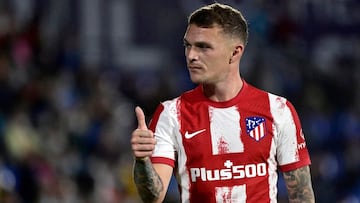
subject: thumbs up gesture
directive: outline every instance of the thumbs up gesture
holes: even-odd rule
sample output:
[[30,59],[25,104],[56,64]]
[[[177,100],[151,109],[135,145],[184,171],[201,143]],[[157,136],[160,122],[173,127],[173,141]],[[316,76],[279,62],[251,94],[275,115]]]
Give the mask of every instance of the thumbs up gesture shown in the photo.
[[132,132],[131,143],[132,150],[134,155],[136,159],[144,159],[152,155],[153,151],[155,147],[156,141],[154,137],[154,133],[150,130],[147,127],[143,110],[139,107],[136,107],[135,109],[138,125],[137,129],[136,129]]

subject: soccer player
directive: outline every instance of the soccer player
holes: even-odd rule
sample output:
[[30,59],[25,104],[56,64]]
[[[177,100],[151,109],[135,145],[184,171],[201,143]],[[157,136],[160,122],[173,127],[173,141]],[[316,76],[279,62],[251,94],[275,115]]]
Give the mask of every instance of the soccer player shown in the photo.
[[247,43],[248,33],[247,22],[239,11],[227,5],[216,3],[199,8],[188,17],[188,24],[184,39],[186,61],[191,80],[199,86],[184,93],[178,97],[161,103],[156,110],[148,128],[145,122],[145,115],[139,106],[135,110],[138,122],[138,128],[132,132],[131,145],[135,159],[134,170],[134,179],[140,196],[144,202],[163,202],[173,173],[175,174],[180,191],[181,201],[193,203],[206,202],[256,203],[277,202],[277,169],[282,170],[288,193],[289,202],[315,202],[309,167],[311,163],[298,115],[292,104],[284,98],[256,88],[246,82],[240,75],[240,61]]

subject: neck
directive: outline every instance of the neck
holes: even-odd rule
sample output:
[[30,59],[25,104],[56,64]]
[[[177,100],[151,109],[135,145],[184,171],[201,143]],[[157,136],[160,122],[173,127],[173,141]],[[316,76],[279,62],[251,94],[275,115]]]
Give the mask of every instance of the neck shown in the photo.
[[237,96],[243,86],[243,82],[240,76],[239,77],[239,78],[234,81],[227,81],[221,84],[203,84],[202,86],[204,94],[206,97],[213,101],[220,102],[222,102],[230,100]]

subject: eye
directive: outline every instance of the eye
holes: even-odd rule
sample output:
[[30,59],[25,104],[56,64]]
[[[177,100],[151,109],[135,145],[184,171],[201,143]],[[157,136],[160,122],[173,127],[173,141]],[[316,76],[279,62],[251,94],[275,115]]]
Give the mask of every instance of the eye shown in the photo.
[[191,47],[191,44],[185,41],[184,42],[183,44],[185,48],[187,48]]
[[197,47],[201,49],[202,50],[206,50],[212,47],[208,44],[206,43],[197,43],[196,46]]

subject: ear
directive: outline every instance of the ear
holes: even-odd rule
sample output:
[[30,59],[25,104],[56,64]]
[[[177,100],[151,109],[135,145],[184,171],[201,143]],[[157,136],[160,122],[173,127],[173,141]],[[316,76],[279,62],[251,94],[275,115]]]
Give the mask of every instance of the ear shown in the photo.
[[231,56],[230,57],[229,63],[232,63],[236,61],[240,61],[241,57],[243,53],[244,47],[244,45],[240,44],[239,44],[235,46]]

